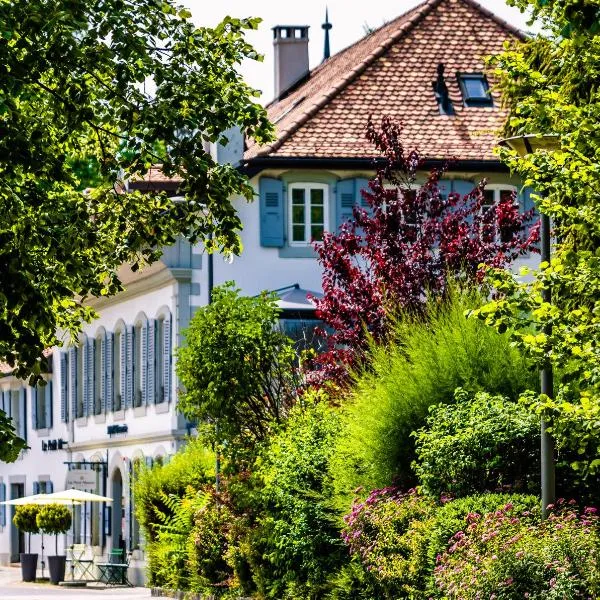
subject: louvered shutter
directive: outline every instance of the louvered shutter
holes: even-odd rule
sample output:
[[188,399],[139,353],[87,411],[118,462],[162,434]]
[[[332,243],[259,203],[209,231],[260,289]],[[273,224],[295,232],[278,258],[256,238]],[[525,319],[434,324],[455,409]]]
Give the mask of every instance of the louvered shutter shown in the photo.
[[70,411],[71,421],[77,418],[77,399],[78,385],[81,383],[78,381],[77,366],[77,356],[80,349],[73,347],[69,349],[69,382],[70,404]]
[[147,353],[146,389],[146,403],[155,403],[156,401],[155,391],[156,373],[155,339],[156,337],[156,320],[151,318],[148,322]]
[[105,358],[104,379],[105,383],[103,399],[103,412],[111,411],[113,410],[114,384],[113,363],[114,359],[114,340],[112,332],[106,332],[105,339]]
[[2,482],[0,484],[0,527],[6,527],[6,505],[2,504],[2,502],[6,501],[6,484]]
[[100,414],[104,414],[106,409],[106,385],[107,381],[106,372],[106,360],[107,348],[106,333],[100,340],[100,347],[96,348],[96,352],[100,352],[100,372],[95,374],[95,378],[99,378],[100,386]]
[[357,197],[356,184],[357,180],[353,178],[338,181],[336,188],[336,230],[339,230],[340,226],[353,217],[353,208],[355,205]]
[[19,435],[23,440],[27,441],[27,413],[26,406],[27,408],[26,395],[26,388],[22,387],[19,391]]
[[163,397],[165,402],[170,402],[171,398],[171,315],[169,315],[164,318],[163,325],[163,339],[162,343],[163,357],[163,372],[162,376],[163,388]]
[[284,199],[283,182],[278,179],[262,177],[259,183],[260,225],[260,242],[263,247],[283,247],[285,239],[284,206]]
[[51,481],[47,481],[46,484],[46,492],[49,493],[53,493],[53,484]]
[[32,430],[38,430],[37,405],[37,400],[38,392],[37,388],[33,387],[29,389],[31,389],[31,416]]
[[127,339],[126,344],[126,401],[125,406],[126,408],[131,407],[133,403],[134,387],[134,333],[133,326],[127,326],[126,331],[126,335]]
[[125,406],[127,394],[127,334],[125,330],[123,330],[120,335],[119,360],[120,367],[119,372],[120,372],[119,391],[121,398],[120,408],[123,409]]
[[356,205],[366,210],[370,214],[372,213],[372,209],[367,201],[363,196],[361,192],[364,190],[369,191],[369,180],[365,178],[358,178],[354,181],[356,181],[355,190],[356,196],[355,201]]
[[2,391],[0,395],[0,410],[1,410],[6,414],[8,413],[7,409],[6,396],[6,392]]
[[45,394],[45,406],[44,404],[45,416],[46,428],[51,429],[53,426],[53,407],[54,403],[53,392],[53,384],[52,380],[49,380],[46,385]]
[[85,380],[87,388],[86,399],[87,401],[84,405],[84,412],[85,416],[92,415],[94,414],[94,400],[95,391],[94,387],[95,379],[95,339],[87,339],[86,345],[85,376]]
[[39,494],[40,492],[40,487],[39,482],[35,481],[33,483],[33,494]]
[[534,212],[528,223],[532,223],[536,221],[539,217],[538,211],[536,209],[535,203],[532,197],[534,190],[528,187],[524,187],[520,192],[518,198],[519,198],[519,202],[522,212],[526,212],[534,209]]
[[61,422],[68,422],[68,365],[67,354],[63,352],[60,356],[60,386],[61,408]]
[[[142,405],[146,405],[148,402],[148,391],[147,387],[148,383],[148,352],[149,330],[149,324],[147,320],[142,325],[140,329],[141,336],[140,345],[141,346],[139,355],[140,357],[140,364],[135,366],[140,369],[140,378],[139,378],[141,389],[142,400]],[[136,389],[136,395],[138,392]]]

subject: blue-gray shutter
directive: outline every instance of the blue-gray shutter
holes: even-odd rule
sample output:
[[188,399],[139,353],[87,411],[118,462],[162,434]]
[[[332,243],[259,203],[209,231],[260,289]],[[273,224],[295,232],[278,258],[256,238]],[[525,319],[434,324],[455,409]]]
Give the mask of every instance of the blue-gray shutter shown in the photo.
[[37,405],[37,399],[38,391],[36,387],[31,388],[31,414],[32,430],[38,430]]
[[40,492],[40,487],[39,482],[35,481],[33,483],[33,494],[39,494]]
[[156,373],[156,354],[155,349],[156,327],[156,320],[151,318],[148,322],[147,362],[146,383],[146,403],[155,403],[156,401],[155,391]]
[[[6,505],[0,504],[0,523],[0,527],[6,527]],[[2,482],[0,485],[0,503],[7,501],[6,500],[6,484]]]
[[126,329],[126,375],[126,398],[125,407],[127,408],[133,406],[134,384],[134,331],[133,326],[129,325]]
[[112,332],[106,332],[105,337],[105,350],[104,377],[105,383],[102,412],[113,411],[114,377],[113,371],[114,351],[114,341]]
[[47,481],[46,484],[46,493],[53,493],[53,484],[51,481]]
[[353,217],[353,208],[355,205],[357,197],[357,180],[354,178],[337,181],[336,189],[336,231],[339,230],[340,226],[349,220]]
[[94,387],[95,369],[95,338],[91,338],[86,340],[84,368],[85,366],[85,374],[84,378],[87,391],[84,402],[84,415],[86,416],[94,414],[94,397],[95,391]]
[[151,469],[153,465],[153,458],[150,456],[146,456],[145,459],[145,463],[147,468]]
[[54,406],[53,397],[53,384],[52,380],[48,380],[45,391],[45,407],[44,405],[45,412],[46,428],[51,429],[53,426],[53,404]]
[[283,247],[285,239],[284,204],[284,199],[283,182],[278,179],[262,177],[259,182],[260,224],[260,242],[262,247]]
[[123,409],[125,406],[127,395],[127,335],[126,330],[122,330],[120,336],[120,343],[119,354],[120,370],[119,368],[120,376],[120,387],[119,391],[121,398],[120,408]]
[[68,422],[68,362],[66,353],[62,352],[60,356],[60,385],[61,407],[61,422]]
[[463,197],[473,191],[475,185],[473,182],[466,180],[452,180],[452,192],[460,194]]
[[518,196],[520,206],[523,213],[534,209],[534,213],[529,221],[529,225],[533,223],[539,218],[539,212],[537,211],[535,203],[532,197],[534,190],[529,187],[523,187]]
[[361,207],[365,209],[369,214],[373,211],[370,206],[363,196],[361,192],[365,190],[369,191],[369,180],[365,178],[357,178],[355,187],[356,193],[356,205]]
[[[148,383],[148,351],[149,329],[149,325],[148,321],[145,321],[139,330],[141,335],[140,346],[140,364],[135,367],[140,369],[140,379],[139,377],[142,397],[141,404],[145,406],[148,402],[148,391],[147,387]],[[138,393],[136,389],[136,394]]]
[[107,348],[106,333],[100,340],[100,348],[96,348],[96,352],[100,352],[100,372],[95,374],[95,378],[99,378],[100,382],[100,414],[104,414],[106,409],[106,360]]
[[8,414],[6,398],[7,391],[2,391],[0,395],[0,410],[1,410],[6,414]]
[[170,403],[171,397],[171,314],[165,316],[163,323],[163,338],[162,342],[163,360],[163,372],[162,376],[163,390],[163,400]]
[[69,381],[70,405],[70,416],[73,421],[77,416],[77,399],[78,385],[81,383],[78,381],[77,366],[77,356],[79,349],[75,347],[69,348]]
[[27,408],[26,395],[26,387],[21,387],[19,391],[19,412],[20,416],[19,425],[20,423],[19,431],[19,435],[23,440],[27,441],[27,413],[26,406]]

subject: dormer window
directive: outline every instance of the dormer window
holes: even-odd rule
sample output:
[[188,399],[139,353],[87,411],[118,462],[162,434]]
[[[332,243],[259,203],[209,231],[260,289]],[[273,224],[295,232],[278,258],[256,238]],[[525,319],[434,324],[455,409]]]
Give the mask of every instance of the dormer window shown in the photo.
[[493,106],[493,100],[489,89],[489,85],[484,74],[478,73],[458,73],[458,79],[465,106],[470,107]]

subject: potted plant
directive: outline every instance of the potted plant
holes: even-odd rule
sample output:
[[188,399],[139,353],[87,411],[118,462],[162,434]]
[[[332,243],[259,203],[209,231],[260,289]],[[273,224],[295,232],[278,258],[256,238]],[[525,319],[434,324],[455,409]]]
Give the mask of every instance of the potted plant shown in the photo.
[[25,582],[35,581],[37,568],[38,553],[31,553],[31,534],[39,533],[39,527],[37,523],[37,517],[39,510],[39,506],[32,504],[16,506],[13,521],[14,525],[21,531],[28,534],[28,553],[20,553],[20,559],[22,575],[22,580]]
[[50,582],[55,585],[64,580],[66,563],[66,555],[58,555],[58,535],[66,533],[71,526],[72,518],[68,507],[56,504],[48,504],[40,507],[37,517],[37,524],[40,530],[44,533],[56,536],[55,547],[56,554],[53,556],[48,556]]

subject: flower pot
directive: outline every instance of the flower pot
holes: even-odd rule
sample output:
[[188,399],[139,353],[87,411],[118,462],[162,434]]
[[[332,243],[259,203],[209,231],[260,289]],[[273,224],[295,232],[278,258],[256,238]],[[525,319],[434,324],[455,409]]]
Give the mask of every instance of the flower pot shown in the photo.
[[58,585],[59,582],[64,581],[65,574],[66,560],[66,556],[62,555],[55,556],[48,556],[48,561],[50,582],[55,585]]
[[22,580],[25,582],[31,582],[35,581],[36,577],[38,554],[36,553],[20,553],[20,560],[22,576]]

